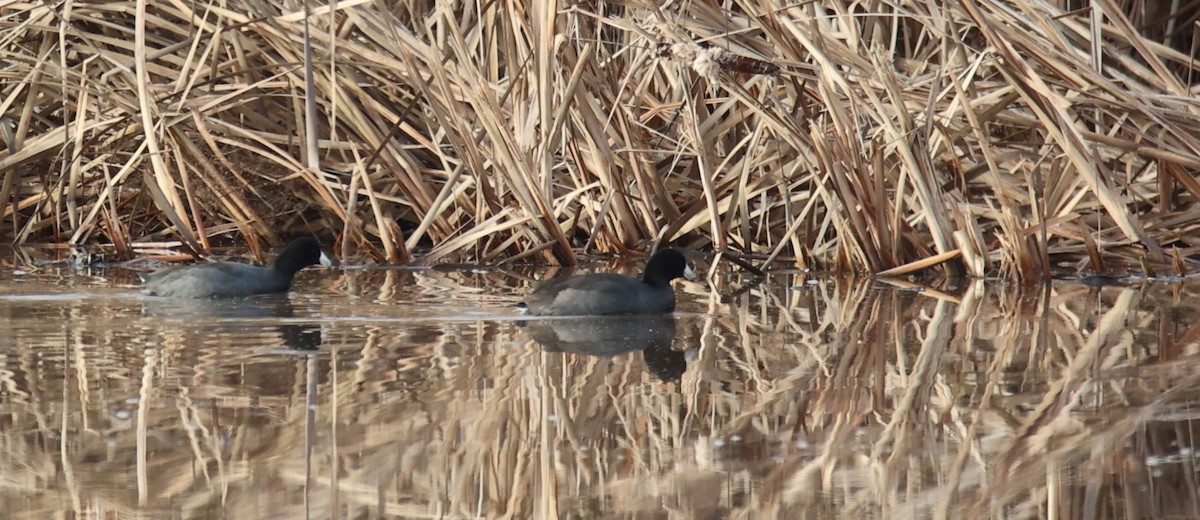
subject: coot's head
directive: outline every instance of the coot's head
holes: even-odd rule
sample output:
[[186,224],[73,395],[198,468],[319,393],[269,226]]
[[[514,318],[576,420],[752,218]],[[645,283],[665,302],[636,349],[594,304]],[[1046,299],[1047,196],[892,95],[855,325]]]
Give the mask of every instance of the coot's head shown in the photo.
[[668,248],[660,250],[651,257],[646,266],[643,277],[643,281],[652,286],[666,286],[673,280],[677,278],[685,278],[689,280],[696,280],[696,274],[689,265],[684,255],[677,249]]
[[277,258],[274,265],[276,270],[289,276],[308,266],[319,264],[327,267],[332,266],[332,261],[325,253],[316,239],[311,237],[301,237],[292,241]]

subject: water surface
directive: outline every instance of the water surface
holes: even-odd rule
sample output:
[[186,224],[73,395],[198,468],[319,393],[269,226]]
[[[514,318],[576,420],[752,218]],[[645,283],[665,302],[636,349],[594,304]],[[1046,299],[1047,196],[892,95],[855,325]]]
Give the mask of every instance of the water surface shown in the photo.
[[176,301],[140,295],[132,271],[40,267],[6,257],[0,259],[0,419],[0,508],[12,517],[275,518],[1084,518],[1200,517],[1194,436],[1200,380],[1196,286],[1190,283],[1095,287],[1063,282],[1034,292],[982,281],[947,290],[776,273],[757,285],[726,271],[709,283],[679,282],[680,310],[670,317],[606,320],[557,319],[522,322],[510,308],[545,270],[310,269],[301,273],[292,294],[230,301]]

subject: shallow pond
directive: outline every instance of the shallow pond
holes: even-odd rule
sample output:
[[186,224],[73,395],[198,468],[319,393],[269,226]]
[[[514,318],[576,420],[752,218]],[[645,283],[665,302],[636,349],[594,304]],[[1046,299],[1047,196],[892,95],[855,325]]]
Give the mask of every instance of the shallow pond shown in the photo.
[[674,316],[605,321],[573,319],[521,321],[511,307],[547,270],[306,269],[291,294],[231,301],[177,301],[141,296],[131,270],[84,271],[27,264],[11,254],[0,258],[0,404],[0,508],[12,518],[837,518],[1091,518],[1200,517],[1194,436],[1200,411],[1199,287],[1188,283],[1096,288],[1068,282],[1033,291],[982,282],[938,290],[867,280],[809,279],[797,274],[776,274],[757,284],[721,271],[710,282],[676,282],[681,303]]

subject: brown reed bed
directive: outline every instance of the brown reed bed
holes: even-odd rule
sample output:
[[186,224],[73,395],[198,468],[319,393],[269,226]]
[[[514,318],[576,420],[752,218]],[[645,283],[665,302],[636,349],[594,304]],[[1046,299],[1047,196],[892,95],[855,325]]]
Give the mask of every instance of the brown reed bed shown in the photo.
[[251,2],[216,5],[142,0],[132,5],[105,2],[9,3],[0,13],[0,203],[0,234],[14,242],[109,243],[121,257],[136,256],[144,244],[178,241],[186,251],[205,252],[217,241],[243,243],[256,253],[292,234],[317,233],[339,242],[338,253],[383,262],[435,262],[450,257],[490,262],[521,257],[572,264],[578,251],[622,252],[662,241],[753,258],[764,265],[901,274],[932,268],[978,276],[1000,275],[1030,280],[1071,272],[1170,274],[1190,271],[1200,222],[1200,134],[1191,25],[1197,6],[1120,0],[1028,2],[1024,0],[755,2],[605,2],[565,5],[555,13],[491,3],[465,3],[452,11],[421,1]]

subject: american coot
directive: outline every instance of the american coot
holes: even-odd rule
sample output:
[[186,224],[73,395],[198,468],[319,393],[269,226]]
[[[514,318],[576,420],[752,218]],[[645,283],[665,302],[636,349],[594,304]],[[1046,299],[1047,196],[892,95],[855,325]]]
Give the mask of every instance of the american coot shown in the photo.
[[525,298],[517,307],[521,312],[542,316],[641,314],[666,313],[674,310],[675,295],[670,282],[682,276],[694,281],[695,275],[682,253],[674,249],[663,249],[652,256],[646,266],[642,280],[623,275],[610,273],[592,274],[554,278],[542,284]]
[[308,266],[318,264],[329,266],[333,264],[315,239],[310,237],[301,237],[291,242],[277,258],[272,267],[263,267],[227,262],[212,262],[186,266],[170,267],[142,276],[147,292],[152,295],[186,298],[211,298],[234,297],[283,292],[288,291],[295,273]]

